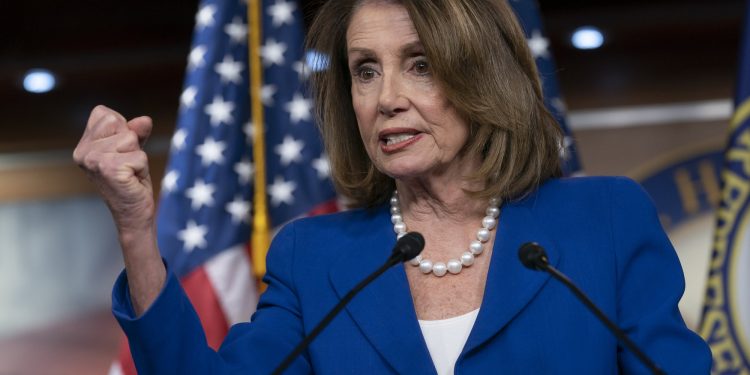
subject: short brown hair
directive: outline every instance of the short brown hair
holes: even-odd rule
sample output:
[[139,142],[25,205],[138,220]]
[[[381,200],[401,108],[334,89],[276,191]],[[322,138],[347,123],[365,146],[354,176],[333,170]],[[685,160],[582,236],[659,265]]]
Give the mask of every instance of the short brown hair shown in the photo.
[[[527,46],[524,34],[513,12],[505,0],[392,0],[407,9],[422,44],[434,75],[440,83],[446,97],[463,117],[469,120],[472,132],[464,152],[481,153],[483,159],[479,169],[469,177],[473,182],[483,182],[484,190],[469,192],[478,198],[499,197],[503,199],[513,199],[527,194],[548,178],[561,175],[560,152],[562,145],[562,133],[558,124],[546,108],[535,62]],[[327,70],[313,74],[311,84],[318,122],[330,161],[333,180],[340,194],[344,195],[355,208],[371,206],[387,200],[395,187],[393,179],[377,170],[371,162],[360,137],[351,97],[351,77],[348,69],[346,32],[353,13],[364,3],[371,0],[329,0],[322,5],[309,32],[307,47],[329,56]]]

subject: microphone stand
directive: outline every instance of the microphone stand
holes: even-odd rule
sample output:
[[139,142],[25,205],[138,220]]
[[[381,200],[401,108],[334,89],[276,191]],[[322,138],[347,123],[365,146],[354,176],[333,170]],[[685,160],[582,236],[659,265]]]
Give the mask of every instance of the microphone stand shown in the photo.
[[332,309],[329,312],[320,322],[287,356],[279,366],[273,371],[272,375],[281,375],[284,370],[292,363],[294,359],[306,349],[309,345],[324,329],[333,319],[350,301],[357,293],[392,266],[399,262],[398,257],[385,263],[373,273],[359,283],[343,297],[339,303]]
[[623,331],[616,325],[590,300],[586,294],[571,281],[568,277],[551,265],[550,265],[544,248],[538,244],[533,242],[529,242],[520,246],[518,253],[519,259],[524,266],[532,270],[540,270],[545,271],[562,283],[573,292],[576,297],[584,303],[584,304],[626,347],[629,350],[634,353],[637,358],[656,375],[666,375],[666,373],[657,366],[655,362],[639,349],[637,345],[627,337]]
[[541,269],[547,272],[553,277],[561,282],[573,292],[584,304],[590,311],[594,313],[597,317],[616,337],[619,340],[654,374],[659,375],[666,375],[666,373],[657,366],[646,354],[641,351],[635,343],[626,336],[624,332],[605,315],[578,287],[566,276],[554,267],[546,263]]
[[283,371],[289,367],[295,358],[305,350],[309,345],[330,323],[333,319],[350,301],[361,290],[395,264],[412,259],[421,252],[425,244],[422,235],[417,232],[409,232],[398,241],[387,261],[374,272],[361,281],[344,296],[294,349],[272,373],[272,375],[281,375]]

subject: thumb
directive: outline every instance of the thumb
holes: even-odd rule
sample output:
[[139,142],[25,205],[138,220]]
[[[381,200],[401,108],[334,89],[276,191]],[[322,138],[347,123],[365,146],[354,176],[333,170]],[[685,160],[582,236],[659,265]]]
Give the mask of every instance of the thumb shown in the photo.
[[152,119],[147,116],[143,116],[132,119],[126,123],[129,129],[137,134],[139,142],[142,147],[150,136],[153,125],[152,124]]

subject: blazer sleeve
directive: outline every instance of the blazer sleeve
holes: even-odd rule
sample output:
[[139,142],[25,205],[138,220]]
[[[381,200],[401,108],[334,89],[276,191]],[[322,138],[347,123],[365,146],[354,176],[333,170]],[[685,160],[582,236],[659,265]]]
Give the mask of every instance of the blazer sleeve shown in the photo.
[[[678,309],[678,303],[684,291],[684,276],[677,256],[659,221],[657,213],[648,194],[636,183],[624,177],[615,180],[610,189],[612,234],[612,242],[617,259],[617,282],[618,294],[617,323],[631,339],[668,374],[709,374],[711,366],[711,353],[705,342],[696,334],[687,328]],[[641,364],[637,357],[624,347],[620,347],[618,355],[620,371],[625,374],[649,374],[647,368]]]
[[[293,225],[287,225],[274,239],[267,257],[267,273],[264,279],[268,286],[266,292],[261,296],[257,310],[249,323],[240,323],[232,327],[219,350],[215,351],[208,346],[199,318],[176,277],[169,271],[164,288],[149,309],[140,316],[135,315],[131,303],[126,273],[122,273],[115,284],[113,292],[113,313],[126,335],[138,374],[269,374],[304,336],[298,299],[295,292],[292,270],[295,242]],[[284,374],[308,374],[312,372],[306,355],[301,355]]]

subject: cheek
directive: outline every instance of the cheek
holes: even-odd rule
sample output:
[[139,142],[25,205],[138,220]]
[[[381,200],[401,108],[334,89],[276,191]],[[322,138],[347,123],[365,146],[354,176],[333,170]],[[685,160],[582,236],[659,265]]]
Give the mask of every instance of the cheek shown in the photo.
[[352,104],[356,113],[360,117],[364,117],[368,113],[372,111],[373,104],[374,104],[369,95],[357,92],[353,89],[352,96]]
[[353,108],[357,122],[358,127],[361,135],[363,139],[367,139],[370,135],[368,131],[373,127],[376,116],[373,113],[373,109],[369,105],[368,101],[364,100],[362,96],[353,96],[352,103]]

